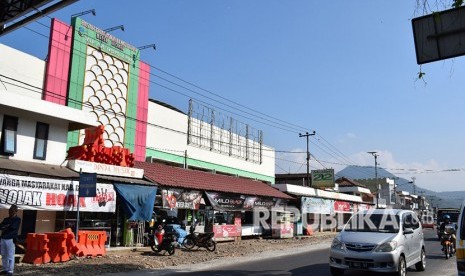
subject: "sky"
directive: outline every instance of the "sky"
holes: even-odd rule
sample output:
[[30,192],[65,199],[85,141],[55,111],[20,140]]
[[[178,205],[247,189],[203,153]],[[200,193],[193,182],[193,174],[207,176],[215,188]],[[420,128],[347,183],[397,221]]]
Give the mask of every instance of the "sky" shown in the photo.
[[[311,169],[334,168],[336,172],[348,165],[374,166],[374,158],[367,151],[378,151],[378,165],[405,179],[415,178],[418,186],[436,191],[465,190],[465,116],[464,112],[465,94],[465,56],[426,64],[420,67],[416,62],[411,19],[423,13],[416,6],[417,0],[307,1],[303,0],[287,1],[266,0],[244,1],[203,1],[176,0],[168,1],[81,0],[50,15],[69,24],[71,15],[91,9],[96,9],[97,16],[83,15],[83,19],[102,30],[123,24],[126,31],[116,30],[110,33],[136,47],[156,43],[156,50],[146,49],[141,52],[141,60],[153,66],[149,97],[166,102],[186,112],[190,97],[208,103],[216,110],[263,131],[265,144],[276,149],[276,173],[306,172],[306,140],[298,134],[316,131],[316,135],[310,137]],[[0,37],[0,42],[43,59],[47,56],[50,17],[45,17],[16,31]],[[422,79],[418,79],[419,70],[425,74]]]

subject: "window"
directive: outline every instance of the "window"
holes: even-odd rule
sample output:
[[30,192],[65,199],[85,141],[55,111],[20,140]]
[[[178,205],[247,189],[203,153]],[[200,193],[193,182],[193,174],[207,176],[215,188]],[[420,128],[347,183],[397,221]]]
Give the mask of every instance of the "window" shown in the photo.
[[36,159],[45,160],[46,158],[47,144],[49,128],[49,125],[44,123],[38,122],[37,121],[35,137],[34,154],[33,158]]
[[0,154],[11,155],[15,154],[16,153],[17,145],[17,131],[18,119],[19,118],[5,115],[4,114],[3,121],[2,131],[0,145],[1,145],[0,150]]
[[413,229],[415,230],[419,228],[420,227],[420,223],[416,215],[413,215],[413,217],[412,224],[411,224]]
[[408,214],[404,214],[404,228],[403,226],[404,230],[406,228],[412,228],[412,222],[413,218],[412,215],[407,213]]

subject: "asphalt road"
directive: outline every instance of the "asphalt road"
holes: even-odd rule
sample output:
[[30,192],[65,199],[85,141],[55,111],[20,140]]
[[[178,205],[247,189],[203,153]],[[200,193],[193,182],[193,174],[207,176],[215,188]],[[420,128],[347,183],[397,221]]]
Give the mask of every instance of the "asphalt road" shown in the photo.
[[[238,264],[231,264],[231,265],[199,272],[183,273],[189,275],[330,275],[328,263],[329,253],[329,249],[323,249],[289,256],[261,260]],[[427,267],[425,272],[418,272],[414,268],[409,268],[408,274],[413,276],[416,275],[420,276],[427,275],[439,275],[443,276],[450,275],[457,275],[455,261],[455,257],[446,260],[441,250],[441,246],[436,237],[436,230],[425,229],[424,234],[426,246],[427,260]],[[367,273],[354,271],[344,273],[353,276],[360,275],[367,275]],[[371,274],[376,276],[376,273]]]
[[[330,244],[326,243],[318,246],[313,246],[319,249],[308,251],[302,251],[296,254],[281,254],[281,256],[275,258],[271,257],[258,260],[245,260],[238,261],[234,259],[224,260],[219,264],[193,264],[185,268],[175,268],[147,271],[136,271],[123,274],[126,275],[175,275],[179,274],[192,276],[235,275],[323,275],[330,275],[328,262],[329,256],[329,248]],[[437,275],[444,276],[457,275],[455,257],[446,260],[441,250],[441,246],[436,236],[436,230],[429,229],[425,229],[424,234],[427,257],[427,264],[426,271],[422,272],[418,272],[414,268],[409,268],[408,275],[414,276]],[[368,273],[359,271],[351,271],[345,273],[346,276],[369,275]],[[375,272],[370,275],[377,275]],[[110,274],[113,275],[121,275],[119,274]]]

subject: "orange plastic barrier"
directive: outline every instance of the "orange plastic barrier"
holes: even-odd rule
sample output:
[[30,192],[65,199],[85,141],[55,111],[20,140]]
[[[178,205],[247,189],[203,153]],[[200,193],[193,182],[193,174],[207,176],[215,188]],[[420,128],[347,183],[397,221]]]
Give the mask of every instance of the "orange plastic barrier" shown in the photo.
[[70,257],[75,255],[79,256],[82,252],[81,248],[80,250],[80,245],[77,243],[75,234],[72,232],[71,228],[68,228],[59,232],[63,232],[67,234],[66,242],[67,250],[70,256]]
[[70,256],[68,252],[68,249],[66,244],[67,240],[67,233],[65,232],[61,232],[57,233],[46,233],[47,237],[49,241],[48,242],[49,254],[52,262],[56,263],[59,262],[65,262],[70,260]]
[[78,234],[79,239],[78,243],[81,250],[81,253],[77,255],[79,256],[93,257],[98,256],[104,256],[106,253],[105,243],[107,239],[106,231],[79,231]]
[[306,229],[306,235],[310,236],[314,234],[314,232],[312,226],[308,226]]
[[26,251],[24,256],[22,262],[34,264],[40,264],[49,263],[51,260],[49,253],[49,250],[47,245],[49,240],[47,239],[47,235],[43,234],[29,233],[26,239]]

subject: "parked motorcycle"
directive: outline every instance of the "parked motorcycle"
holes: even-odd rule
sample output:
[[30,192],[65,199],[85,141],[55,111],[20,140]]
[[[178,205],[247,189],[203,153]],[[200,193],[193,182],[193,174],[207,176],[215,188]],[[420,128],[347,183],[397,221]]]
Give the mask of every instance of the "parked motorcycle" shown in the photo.
[[145,233],[144,237],[145,236],[148,244],[154,252],[160,252],[164,250],[170,255],[172,255],[175,253],[175,249],[177,244],[177,238],[175,234],[171,233],[166,233],[164,229],[163,225],[159,225],[157,229],[154,231],[149,233]]
[[447,259],[452,256],[455,252],[454,235],[453,237],[455,228],[453,229],[449,227],[446,226],[446,230],[441,233],[441,244],[443,247],[442,249],[445,255],[446,259]]
[[213,240],[214,234],[213,232],[200,233],[196,233],[195,230],[195,225],[191,225],[189,232],[189,234],[184,238],[183,245],[186,249],[191,250],[196,246],[201,247],[205,247],[208,251],[212,252],[215,251],[216,247],[216,242]]

